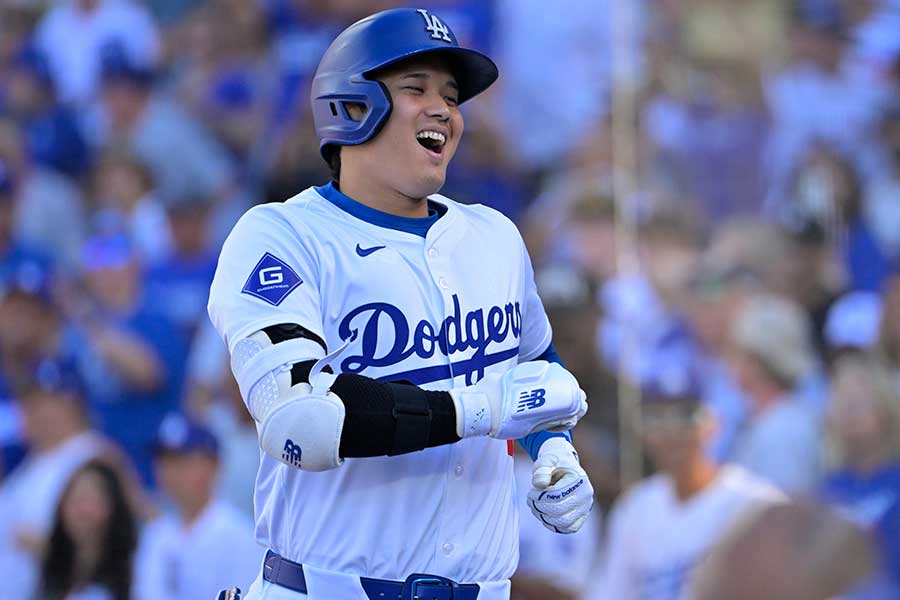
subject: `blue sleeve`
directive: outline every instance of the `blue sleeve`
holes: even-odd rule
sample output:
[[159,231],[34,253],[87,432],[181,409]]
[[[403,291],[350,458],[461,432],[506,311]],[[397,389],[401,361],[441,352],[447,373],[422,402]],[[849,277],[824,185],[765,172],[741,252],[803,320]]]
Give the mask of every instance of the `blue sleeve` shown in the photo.
[[[537,460],[538,452],[545,441],[551,438],[558,437],[563,437],[571,442],[572,438],[571,429],[570,431],[557,433],[545,431],[535,432],[517,440],[521,447],[526,450],[533,460]],[[533,360],[543,360],[556,363],[564,366],[552,343],[552,341],[542,354]]]

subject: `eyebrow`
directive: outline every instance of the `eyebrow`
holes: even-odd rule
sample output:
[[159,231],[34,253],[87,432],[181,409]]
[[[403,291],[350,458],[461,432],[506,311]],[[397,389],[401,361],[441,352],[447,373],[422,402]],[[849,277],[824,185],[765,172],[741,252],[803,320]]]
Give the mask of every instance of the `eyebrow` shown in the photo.
[[[425,80],[430,79],[430,74],[423,72],[410,72],[412,73],[407,73],[401,76],[400,79],[412,79]],[[458,85],[454,79],[447,80],[447,85],[458,91],[459,89]]]

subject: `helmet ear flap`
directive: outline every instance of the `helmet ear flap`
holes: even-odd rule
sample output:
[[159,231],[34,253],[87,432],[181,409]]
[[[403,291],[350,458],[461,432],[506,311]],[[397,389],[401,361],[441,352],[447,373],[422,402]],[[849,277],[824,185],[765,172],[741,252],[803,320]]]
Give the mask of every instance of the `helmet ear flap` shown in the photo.
[[366,142],[377,134],[388,118],[392,109],[390,94],[382,82],[364,79],[355,82],[353,93],[334,93],[313,98],[313,115],[317,131],[320,135],[320,151],[324,159],[328,161],[325,150],[326,145],[358,145]]

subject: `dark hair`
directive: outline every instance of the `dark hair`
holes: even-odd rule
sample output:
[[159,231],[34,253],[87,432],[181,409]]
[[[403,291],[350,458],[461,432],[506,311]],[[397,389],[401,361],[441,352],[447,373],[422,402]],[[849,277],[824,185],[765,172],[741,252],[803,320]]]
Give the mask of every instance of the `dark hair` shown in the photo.
[[328,164],[330,171],[332,180],[336,187],[339,185],[341,166],[340,146],[334,145],[330,145],[325,149],[326,157],[326,161]]
[[94,473],[103,480],[106,495],[110,498],[111,513],[98,563],[90,574],[87,582],[102,585],[110,592],[114,600],[129,600],[132,580],[132,560],[137,544],[137,528],[135,516],[128,502],[119,474],[109,465],[96,460],[87,463],[73,474],[60,498],[56,511],[54,521],[43,562],[41,574],[39,600],[61,600],[67,596],[75,584],[75,566],[76,550],[74,542],[65,530],[62,514],[62,508],[76,479],[84,473]]

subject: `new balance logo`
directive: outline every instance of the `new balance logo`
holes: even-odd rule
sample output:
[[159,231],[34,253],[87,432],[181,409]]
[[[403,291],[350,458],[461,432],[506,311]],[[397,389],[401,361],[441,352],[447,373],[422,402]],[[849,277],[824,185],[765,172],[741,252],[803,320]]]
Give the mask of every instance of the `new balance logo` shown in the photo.
[[423,9],[416,9],[422,15],[425,20],[426,26],[426,31],[431,32],[431,39],[439,39],[449,43],[453,42],[450,36],[451,30],[444,24],[443,24],[437,16],[429,14],[427,10]]
[[526,410],[533,410],[545,404],[545,388],[539,388],[529,391],[524,391],[520,393],[518,407],[516,412],[522,412]]
[[291,439],[287,439],[285,443],[282,455],[282,459],[287,463],[296,467],[299,468],[301,464],[302,451],[300,446],[294,443]]

